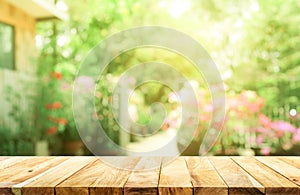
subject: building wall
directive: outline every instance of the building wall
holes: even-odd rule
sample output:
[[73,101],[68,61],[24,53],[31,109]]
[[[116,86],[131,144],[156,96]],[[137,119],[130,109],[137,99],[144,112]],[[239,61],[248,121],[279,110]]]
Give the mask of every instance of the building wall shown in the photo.
[[34,18],[23,11],[13,6],[2,0],[0,0],[0,21],[14,26],[15,30],[15,61],[16,71],[29,72],[34,72],[33,68],[33,64],[35,45],[35,34],[36,22],[35,18]]
[[[35,35],[36,21],[33,17],[21,10],[8,3],[3,0],[0,0],[0,22],[2,22],[14,26],[15,34],[15,70],[1,69],[0,67],[0,125],[4,124],[12,128],[16,125],[15,124],[9,114],[12,110],[12,106],[16,104],[21,108],[23,114],[30,110],[28,106],[30,101],[27,96],[35,90],[31,87],[35,77],[34,74],[35,70],[34,66],[35,50]],[[14,93],[18,93],[20,96],[19,100],[16,99],[11,101],[6,100],[8,96],[7,89],[8,87],[12,87]]]

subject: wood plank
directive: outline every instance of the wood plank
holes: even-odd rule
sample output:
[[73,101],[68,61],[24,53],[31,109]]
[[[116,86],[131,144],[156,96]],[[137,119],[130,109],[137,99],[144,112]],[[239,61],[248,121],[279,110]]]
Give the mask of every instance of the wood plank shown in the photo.
[[265,187],[266,193],[267,194],[300,194],[300,189],[297,185],[290,181],[286,178],[265,165],[260,162],[254,158],[250,157],[233,157],[232,159],[242,167],[253,177],[258,181]]
[[27,171],[33,169],[31,168],[39,165],[39,164],[44,162],[50,159],[53,159],[53,157],[40,158],[38,157],[28,157],[22,158],[24,157],[17,157],[6,160],[4,160],[2,166],[0,173],[0,194],[8,194],[12,193],[11,191],[11,187],[21,182],[26,179],[28,174]]
[[257,157],[255,158],[261,162],[287,178],[291,181],[295,183],[299,186],[300,184],[300,169],[289,164],[283,161],[278,158],[270,157]]
[[30,159],[32,157],[10,157],[12,158],[5,159],[1,161],[0,162],[0,170],[7,168],[16,164],[26,159]]
[[180,158],[176,158],[173,162],[167,164],[163,163],[169,161],[169,159],[164,157],[161,169],[159,184],[158,186],[159,190],[159,194],[193,194],[193,188],[190,177],[188,168],[187,167],[184,157],[178,157]]
[[[299,166],[300,162],[300,157],[184,157],[180,157],[171,162],[166,164],[170,158],[166,158],[162,161],[161,157],[101,157],[102,161],[95,157],[0,157],[0,194],[88,194],[181,194],[214,194],[261,194],[265,192],[267,194],[300,194],[300,170]],[[114,166],[128,168],[126,169],[119,169]]]
[[99,167],[104,166],[105,166],[104,163],[99,160],[94,161],[94,162],[83,168],[77,172],[57,186],[56,186],[55,190],[57,195],[70,194],[80,194],[84,195],[84,194],[88,195],[89,191],[88,187],[93,184],[102,173],[99,171]]
[[0,161],[6,160],[10,158],[12,157],[10,157],[4,156],[0,156]]
[[[123,194],[123,188],[131,172],[131,171],[136,165],[140,159],[140,157],[107,157],[105,158],[101,157],[104,163],[102,165],[104,166],[101,166],[97,167],[97,171],[100,173],[96,181],[91,185],[89,190],[91,195],[104,194]],[[119,167],[125,167],[128,169],[121,169],[117,167]],[[118,165],[115,167],[111,165]],[[108,161],[111,164],[107,164]]]
[[228,157],[209,157],[209,159],[212,164],[223,179],[225,181],[229,188],[229,194],[264,194],[265,190],[263,186],[252,177],[238,165]]
[[[99,181],[100,178],[101,178],[105,180],[108,178],[104,178],[109,174],[113,174],[115,173],[116,178],[111,178],[111,181],[115,181],[115,183],[111,184],[115,186],[116,182],[119,189],[119,185],[118,182],[121,183],[126,181],[130,173],[127,171],[122,172],[125,177],[121,178],[119,174],[120,172],[121,171],[111,170],[114,169],[114,168],[101,161],[101,159],[97,159],[96,161],[90,164],[79,171],[67,179],[57,186],[56,187],[56,194],[75,194],[73,193],[82,194],[89,194],[89,187],[95,188],[95,187]],[[128,159],[128,164],[132,163],[132,169],[135,165],[133,161],[137,161],[138,158],[126,158],[125,161]],[[110,158],[115,160],[119,158],[120,161],[123,158],[122,162],[124,163],[124,158],[124,157],[119,157],[117,158]],[[95,193],[93,189],[91,193]],[[105,159],[109,161],[107,157]],[[99,192],[99,189],[95,190]],[[100,180],[101,182],[105,182],[101,180]],[[115,180],[115,179],[119,179],[120,180]],[[120,165],[118,161],[118,165]]]
[[15,194],[21,194],[21,188],[27,184],[37,179],[43,175],[50,171],[55,167],[61,163],[70,158],[68,157],[56,157],[54,158],[46,161],[43,163],[35,165],[37,166],[32,167],[29,169],[24,169],[24,173],[17,177],[15,176],[14,175],[15,181],[21,182],[12,186],[12,192]]
[[11,169],[6,169],[6,172],[10,172],[11,173],[9,177],[6,177],[7,181],[10,181],[18,184],[38,175],[42,173],[50,168],[55,166],[59,164],[68,159],[67,157],[55,157],[57,158],[52,157],[50,158],[46,158],[46,161],[37,163],[35,159],[31,159],[34,164],[31,165],[33,166],[23,166],[22,170],[18,172],[15,171],[14,167],[9,168]]
[[284,156],[286,157],[277,157],[280,159],[298,168],[300,168],[300,158],[298,155],[297,157],[293,156],[287,156],[289,157]]
[[207,157],[187,157],[186,159],[187,165],[191,176],[193,187],[194,185],[194,194],[197,195],[215,194],[226,195],[228,194],[228,187],[210,162]]
[[[12,161],[8,162],[9,164],[5,163],[4,167],[2,169],[1,167],[0,176],[0,182],[2,187],[4,185],[2,184],[8,181],[12,181],[14,180],[14,176],[18,175],[22,175],[26,169],[30,169],[35,166],[48,160],[53,159],[53,157],[40,158],[38,157],[28,157],[26,158],[17,158]],[[19,181],[17,181],[13,183],[17,183]]]
[[27,184],[23,187],[22,188],[22,195],[31,194],[54,194],[54,188],[60,183],[81,169],[91,163],[95,161],[97,159],[94,157],[73,157],[69,159],[60,164],[50,171],[33,181]]
[[124,187],[124,194],[145,194],[149,195],[153,194],[154,195],[158,194],[158,187],[159,175],[162,158],[160,157],[143,157],[138,163],[134,169],[138,171],[133,171],[130,175]]

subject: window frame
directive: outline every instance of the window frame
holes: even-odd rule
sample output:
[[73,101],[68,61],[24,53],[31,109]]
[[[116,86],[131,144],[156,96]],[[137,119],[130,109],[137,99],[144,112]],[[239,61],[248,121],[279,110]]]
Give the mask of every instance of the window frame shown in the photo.
[[9,67],[4,67],[0,66],[0,69],[5,69],[14,71],[15,69],[16,71],[16,47],[15,43],[16,45],[16,39],[15,41],[16,37],[15,34],[16,34],[15,27],[14,25],[1,21],[0,20],[0,25],[3,25],[11,27],[12,31],[12,41],[11,39],[12,47],[12,67],[8,68]]

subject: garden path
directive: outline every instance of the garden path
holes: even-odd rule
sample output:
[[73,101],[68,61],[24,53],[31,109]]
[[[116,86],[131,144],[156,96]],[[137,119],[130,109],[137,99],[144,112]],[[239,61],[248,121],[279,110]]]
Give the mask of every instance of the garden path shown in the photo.
[[170,129],[165,131],[160,131],[154,135],[143,138],[142,138],[137,142],[132,142],[127,145],[128,155],[131,156],[173,156],[178,155],[179,151],[178,153],[176,138],[176,134],[174,130]]

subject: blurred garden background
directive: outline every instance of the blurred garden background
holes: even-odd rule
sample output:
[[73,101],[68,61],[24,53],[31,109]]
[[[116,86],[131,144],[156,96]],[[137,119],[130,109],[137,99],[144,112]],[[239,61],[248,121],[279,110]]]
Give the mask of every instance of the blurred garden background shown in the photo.
[[[79,67],[90,50],[107,37],[124,29],[148,25],[157,25],[173,28],[188,34],[200,43],[208,52],[220,70],[226,91],[226,117],[220,137],[208,154],[213,155],[300,155],[300,2],[296,0],[262,0],[230,1],[166,0],[140,1],[136,0],[72,0],[36,1],[51,4],[54,14],[49,17],[42,14],[47,11],[33,9],[31,14],[29,6],[34,6],[27,0],[19,5],[10,0],[0,0],[0,155],[91,155],[90,151],[84,146],[76,129],[72,109],[72,91],[75,77],[86,89],[94,85],[88,77],[76,77]],[[198,155],[199,146],[210,122],[213,109],[210,92],[201,74],[196,72],[194,65],[179,55],[166,50],[154,48],[138,48],[121,54],[109,64],[105,75],[99,79],[95,93],[95,107],[98,119],[109,137],[117,144],[121,144],[120,129],[109,107],[112,98],[113,86],[124,71],[137,64],[149,61],[158,61],[171,65],[186,76],[197,93],[200,125],[193,135],[195,139],[183,155]],[[124,146],[133,150],[138,147],[163,143],[169,135],[170,130],[178,128],[180,118],[178,101],[170,88],[158,83],[148,83],[137,87],[129,101],[129,114],[132,121],[141,124],[147,124],[150,120],[159,121],[160,115],[154,112],[150,113],[149,108],[153,102],[163,102],[167,111],[167,116],[156,135],[147,136],[149,128],[131,129],[145,136],[130,136]],[[115,155],[112,145],[108,143],[106,152],[102,155]],[[160,74],[160,71],[152,70],[148,74]]]

